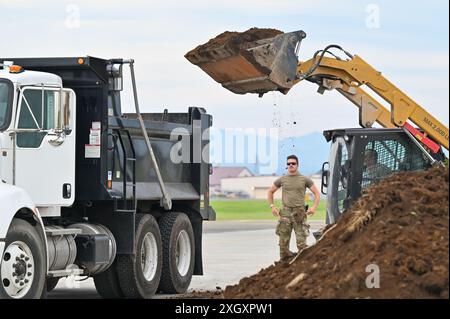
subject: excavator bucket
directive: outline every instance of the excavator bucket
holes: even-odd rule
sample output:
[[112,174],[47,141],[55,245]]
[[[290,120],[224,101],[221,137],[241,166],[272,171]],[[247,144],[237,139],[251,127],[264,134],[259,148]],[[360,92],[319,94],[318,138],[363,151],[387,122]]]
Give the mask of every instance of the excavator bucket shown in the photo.
[[198,66],[205,72],[224,87],[234,93],[239,94],[254,93],[262,95],[270,91],[279,91],[285,94],[292,88],[297,75],[298,59],[297,55],[301,42],[307,35],[302,31],[287,33],[272,29],[260,29],[254,28],[242,33],[234,32],[226,32],[189,52],[184,56],[192,63]]

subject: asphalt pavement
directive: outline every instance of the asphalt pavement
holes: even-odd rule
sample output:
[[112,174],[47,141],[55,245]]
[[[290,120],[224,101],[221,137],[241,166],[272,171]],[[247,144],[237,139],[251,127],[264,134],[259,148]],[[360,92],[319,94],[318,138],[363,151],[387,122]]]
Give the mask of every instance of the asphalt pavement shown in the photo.
[[[227,286],[236,284],[244,277],[250,276],[271,265],[279,259],[277,237],[275,233],[276,221],[217,221],[204,223],[203,250],[204,276],[193,276],[189,291],[213,291],[219,288],[223,289]],[[83,281],[79,281],[75,278],[65,279],[60,280],[55,290],[48,294],[48,298],[53,299],[65,298],[72,299],[91,299],[100,298],[96,291],[93,280],[89,278]],[[312,232],[324,227],[324,222],[311,221],[311,234],[308,240],[308,245],[315,244]],[[294,235],[291,237],[291,250],[296,251]],[[165,298],[170,296],[158,295],[155,298]]]

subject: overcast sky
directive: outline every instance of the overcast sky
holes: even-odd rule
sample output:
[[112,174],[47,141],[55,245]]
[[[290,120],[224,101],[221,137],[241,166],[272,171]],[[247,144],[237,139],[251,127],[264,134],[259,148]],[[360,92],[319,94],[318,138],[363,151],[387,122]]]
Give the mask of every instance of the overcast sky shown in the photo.
[[[50,1],[0,0],[1,30],[0,55],[6,57],[59,56],[77,56],[90,55],[104,58],[131,57],[135,59],[140,98],[143,111],[158,112],[165,107],[172,111],[186,111],[188,106],[203,106],[214,116],[214,125],[218,128],[248,127],[261,128],[282,127],[282,133],[300,135],[332,128],[359,126],[357,109],[336,92],[329,92],[322,96],[316,93],[316,86],[309,83],[298,85],[286,96],[273,92],[260,99],[256,96],[238,96],[228,92],[183,57],[186,52],[222,32],[228,30],[243,31],[251,27],[271,27],[286,31],[304,30],[308,35],[302,47],[300,58],[306,60],[316,51],[331,43],[340,44],[349,51],[361,56],[448,126],[449,75],[448,26],[448,0],[408,1],[321,0],[301,1],[268,0],[184,1],[114,1]],[[294,130],[290,126],[294,119],[297,123]],[[132,105],[123,107],[131,112]]]

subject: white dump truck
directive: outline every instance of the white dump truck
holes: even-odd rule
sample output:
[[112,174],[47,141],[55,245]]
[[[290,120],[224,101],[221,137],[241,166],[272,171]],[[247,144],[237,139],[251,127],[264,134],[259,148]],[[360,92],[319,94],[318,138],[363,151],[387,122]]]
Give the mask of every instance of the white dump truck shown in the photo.
[[[202,108],[190,107],[186,113],[140,113],[134,73],[134,61],[130,59],[102,59],[91,57],[68,58],[0,58],[0,298],[40,298],[55,287],[60,278],[73,275],[93,277],[98,293],[105,298],[151,298],[156,292],[183,293],[188,289],[192,276],[202,274],[202,221],[215,219],[215,212],[209,205],[209,130],[213,119]],[[123,68],[126,64],[130,66],[136,113],[122,114],[120,94],[123,89]]]

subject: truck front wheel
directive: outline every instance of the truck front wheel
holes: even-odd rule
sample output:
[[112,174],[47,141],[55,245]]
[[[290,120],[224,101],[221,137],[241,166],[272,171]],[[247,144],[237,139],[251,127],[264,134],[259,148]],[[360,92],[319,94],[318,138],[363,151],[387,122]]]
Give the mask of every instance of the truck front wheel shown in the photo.
[[136,248],[136,255],[118,255],[116,267],[121,289],[125,297],[137,299],[145,298],[145,299],[153,297],[158,287],[161,276],[162,264],[162,254],[161,237],[158,224],[153,216],[149,215],[137,214],[135,238]]
[[16,218],[12,222],[7,234],[6,241],[6,247],[3,254],[0,267],[0,275],[1,279],[0,288],[0,299],[6,298],[21,299],[37,299],[41,297],[45,286],[46,274],[46,266],[45,247],[39,234],[35,228],[26,221],[22,219]]
[[159,290],[164,293],[177,294],[185,293],[190,285],[194,270],[195,254],[194,232],[190,221],[187,215],[183,213],[170,212],[163,215],[159,221],[162,238],[163,248],[163,270]]

